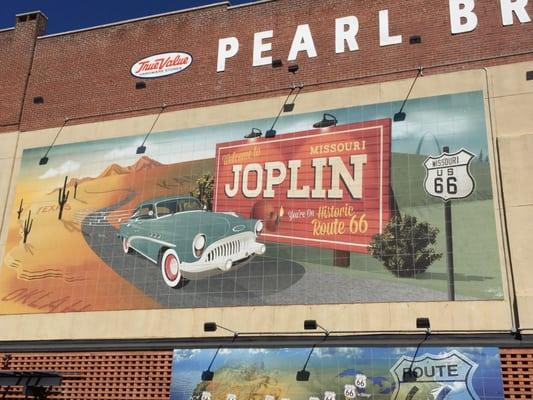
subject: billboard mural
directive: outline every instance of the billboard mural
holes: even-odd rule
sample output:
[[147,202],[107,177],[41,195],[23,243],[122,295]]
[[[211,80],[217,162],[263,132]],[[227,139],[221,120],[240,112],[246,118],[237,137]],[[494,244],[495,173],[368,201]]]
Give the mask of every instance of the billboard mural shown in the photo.
[[[400,104],[386,103],[300,114],[287,114],[278,120],[276,137],[242,139],[250,130],[271,125],[271,118],[151,134],[144,154],[135,154],[144,135],[98,140],[53,147],[47,165],[38,165],[45,148],[26,149],[23,153],[9,224],[7,241],[0,271],[0,314],[108,310],[294,304],[327,304],[406,301],[479,300],[503,298],[482,91],[410,100],[407,121],[392,122],[390,117]],[[445,225],[453,224],[453,271],[447,268]],[[337,126],[310,129],[326,113],[335,115]],[[443,199],[451,199],[452,220],[444,221]]]
[[446,348],[442,347],[414,348],[372,347],[319,347],[315,348],[260,348],[178,349],[174,351],[170,400],[349,400],[358,399],[459,400],[486,400],[503,398],[503,388],[499,352],[498,348]]

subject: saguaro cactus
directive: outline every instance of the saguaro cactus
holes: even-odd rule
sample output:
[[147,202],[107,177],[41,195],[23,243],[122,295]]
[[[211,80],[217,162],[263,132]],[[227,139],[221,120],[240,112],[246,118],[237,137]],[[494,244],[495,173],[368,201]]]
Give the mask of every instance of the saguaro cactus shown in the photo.
[[67,203],[70,192],[66,190],[66,187],[68,176],[66,176],[64,182],[63,188],[61,189],[60,187],[58,194],[58,198],[59,212],[58,219],[62,219],[63,210],[66,203]]
[[23,243],[26,243],[27,241],[28,236],[31,231],[33,223],[33,219],[31,217],[31,210],[29,210],[27,218],[24,222],[23,229]]
[[21,198],[21,203],[20,201],[19,209],[17,211],[18,218],[16,219],[20,220],[21,215],[24,209],[22,206],[23,204],[23,198]]

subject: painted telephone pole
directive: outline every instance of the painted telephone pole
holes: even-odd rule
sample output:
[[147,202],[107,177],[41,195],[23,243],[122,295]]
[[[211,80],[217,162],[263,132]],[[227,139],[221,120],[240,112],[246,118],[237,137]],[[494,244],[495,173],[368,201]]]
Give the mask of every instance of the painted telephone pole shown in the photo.
[[426,175],[424,183],[424,187],[427,193],[431,196],[441,198],[444,202],[444,212],[446,244],[448,299],[450,301],[455,301],[455,289],[454,268],[453,245],[452,214],[451,199],[462,199],[468,197],[473,191],[475,186],[475,182],[469,170],[470,162],[476,156],[468,150],[462,149],[454,153],[450,153],[448,146],[444,146],[442,155],[435,157],[429,156],[424,163],[426,170]]
[[[447,270],[448,296],[448,301],[455,301],[455,287],[454,270],[453,247],[452,215],[451,203],[451,199],[449,199],[444,201],[444,214],[445,224],[446,246]],[[449,147],[445,146],[443,149],[443,153],[449,154]]]

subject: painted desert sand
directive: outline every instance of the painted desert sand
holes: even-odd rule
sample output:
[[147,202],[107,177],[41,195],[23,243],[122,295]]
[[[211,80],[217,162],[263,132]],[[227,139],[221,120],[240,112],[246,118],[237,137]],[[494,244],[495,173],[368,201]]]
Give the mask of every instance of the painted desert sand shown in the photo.
[[[135,164],[128,166],[111,164],[95,178],[68,176],[67,188],[69,196],[61,221],[58,218],[58,196],[64,177],[50,185],[49,181],[21,180],[17,186],[16,196],[10,217],[7,243],[3,263],[0,269],[0,313],[7,314],[107,310],[146,309],[161,308],[159,304],[118,275],[100,259],[88,245],[83,235],[82,224],[95,223],[112,223],[116,228],[140,201],[156,197],[188,193],[194,188],[197,177],[212,172],[213,160],[166,165],[142,155]],[[33,223],[26,243],[23,243],[23,226],[30,210]],[[101,214],[108,216],[110,220],[94,221],[86,218],[90,214],[106,208],[110,210]],[[19,220],[17,213],[22,198],[24,208]],[[74,199],[74,186],[77,181],[77,195]],[[112,251],[122,252],[121,247]]]

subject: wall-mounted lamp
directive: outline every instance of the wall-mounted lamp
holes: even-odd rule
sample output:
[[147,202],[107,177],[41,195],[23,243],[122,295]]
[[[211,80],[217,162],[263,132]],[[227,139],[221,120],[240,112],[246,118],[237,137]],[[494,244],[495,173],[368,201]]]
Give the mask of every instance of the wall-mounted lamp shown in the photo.
[[65,126],[69,119],[68,117],[65,117],[64,121],[62,125],[59,129],[51,144],[48,148],[43,157],[41,157],[39,161],[39,165],[45,165],[47,164],[49,160],[48,155],[50,151],[54,145],[57,139]]
[[338,121],[334,115],[326,113],[323,114],[323,118],[321,121],[317,122],[312,126],[315,128],[324,128],[328,127],[335,126],[337,125]]
[[400,109],[394,116],[393,118],[394,122],[400,122],[405,121],[406,117],[406,113],[403,110],[407,101],[408,100],[413,89],[417,81],[420,76],[423,76],[423,68],[421,65],[418,69],[417,74],[413,81],[405,99],[404,100]]
[[36,104],[43,104],[44,102],[44,98],[41,96],[37,96],[33,98],[33,103]]
[[409,43],[412,44],[418,44],[422,43],[422,39],[420,35],[414,35],[409,38]]
[[215,332],[219,328],[227,331],[233,333],[234,337],[235,338],[239,336],[238,332],[225,327],[220,325],[215,322],[205,322],[204,325],[204,332]]
[[299,70],[299,66],[298,64],[294,64],[289,66],[288,67],[288,72],[295,74],[297,74],[295,73]]
[[146,152],[146,148],[145,144],[148,138],[152,132],[160,116],[167,106],[166,104],[162,104],[160,112],[157,115],[149,131],[145,137],[143,141],[136,151],[136,154],[143,154]]
[[318,328],[319,328],[324,332],[326,337],[330,335],[330,331],[318,324],[316,320],[305,320],[304,323],[304,329],[307,330],[315,330]]
[[315,349],[316,345],[313,345],[308,355],[305,363],[302,369],[302,370],[297,371],[296,377],[296,381],[308,381],[310,376],[310,372],[306,370],[309,361],[311,356]]
[[136,82],[135,87],[135,89],[139,90],[140,89],[145,89],[146,87],[146,83],[143,81],[138,81],[140,82]]
[[[271,138],[275,137],[277,132],[274,128],[279,118],[283,112],[292,112],[295,106],[295,102],[297,98],[304,86],[299,84],[298,86],[294,86],[290,89],[289,93],[284,102],[280,110],[274,120],[272,125],[270,129],[265,132],[265,138]],[[291,97],[294,93],[294,96],[291,101]]]
[[[202,381],[212,381],[214,377],[214,372],[210,370],[219,352],[221,347],[219,346],[211,360],[210,364],[206,370],[202,371],[201,377]],[[216,324],[212,323],[209,323],[214,325],[216,331]],[[204,324],[204,331],[205,329],[205,325],[208,323]],[[212,326],[210,325],[210,329]]]
[[418,353],[421,346],[429,337],[431,333],[430,320],[426,317],[417,317],[416,320],[416,325],[417,329],[424,329],[426,330],[424,339],[420,342],[418,344],[413,357],[409,368],[404,370],[402,378],[403,382],[407,382],[408,383],[412,382],[416,382],[418,377],[415,371],[413,371],[413,366]]
[[273,59],[272,62],[272,67],[275,68],[279,68],[283,66],[283,63],[281,59]]
[[251,132],[243,137],[247,139],[256,138],[262,136],[262,132],[260,129],[256,128],[252,128]]

